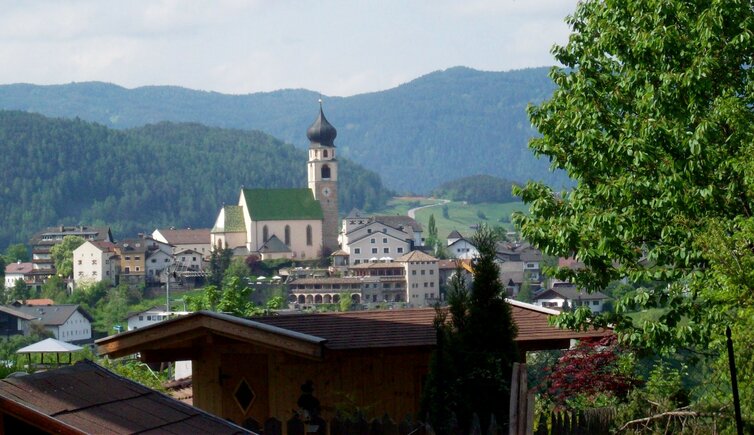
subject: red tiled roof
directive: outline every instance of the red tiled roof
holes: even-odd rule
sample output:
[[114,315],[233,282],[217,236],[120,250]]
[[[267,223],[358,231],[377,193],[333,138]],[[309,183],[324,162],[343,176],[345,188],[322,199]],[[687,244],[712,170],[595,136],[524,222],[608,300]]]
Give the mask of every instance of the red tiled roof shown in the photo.
[[250,432],[199,409],[189,406],[113,373],[88,360],[71,366],[15,378],[7,378],[0,381],[0,407],[7,411],[12,409],[17,418],[41,425],[52,432],[62,427],[88,433],[141,433],[153,431],[163,433],[189,433],[244,434]]
[[27,274],[31,272],[33,267],[31,262],[17,262],[9,264],[5,267],[5,274]]
[[26,305],[38,306],[39,305],[53,305],[55,304],[54,300],[45,298],[41,298],[43,299],[26,299]]

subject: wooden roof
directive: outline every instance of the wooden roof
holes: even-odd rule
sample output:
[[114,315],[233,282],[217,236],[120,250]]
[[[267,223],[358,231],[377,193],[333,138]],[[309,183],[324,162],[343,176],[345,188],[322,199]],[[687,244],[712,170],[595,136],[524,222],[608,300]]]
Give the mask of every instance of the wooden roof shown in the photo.
[[185,404],[113,373],[88,360],[71,366],[24,376],[0,380],[0,413],[11,415],[24,422],[50,433],[105,433],[120,434],[143,433],[193,433],[238,434],[251,433],[242,428],[199,409]]
[[[335,313],[297,314],[262,317],[256,317],[251,320],[210,312],[199,312],[146,327],[97,340],[99,353],[115,357],[141,352],[146,360],[155,361],[176,356],[177,352],[164,350],[170,346],[178,346],[181,339],[185,346],[192,346],[189,339],[208,334],[215,334],[316,359],[322,358],[325,349],[337,351],[418,347],[434,348],[436,340],[433,324],[435,313],[433,308],[421,309],[375,310]],[[516,339],[522,351],[567,348],[571,339],[598,337],[613,334],[611,330],[601,330],[582,332],[558,329],[549,324],[548,319],[559,312],[515,301],[509,301],[519,333]]]

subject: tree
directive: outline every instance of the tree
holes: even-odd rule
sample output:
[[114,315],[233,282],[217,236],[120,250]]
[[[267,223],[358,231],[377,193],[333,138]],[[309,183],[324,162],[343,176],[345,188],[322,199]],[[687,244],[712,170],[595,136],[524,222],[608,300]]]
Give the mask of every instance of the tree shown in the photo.
[[209,266],[208,284],[214,285],[221,288],[223,281],[225,272],[230,265],[233,257],[233,249],[225,248],[223,249],[215,249],[211,251]]
[[[736,324],[740,310],[754,306],[753,284],[736,282],[743,270],[712,262],[715,247],[739,235],[744,242],[735,257],[751,255],[753,238],[743,234],[752,226],[754,174],[754,114],[752,110],[754,13],[750,1],[672,2],[653,0],[610,2],[587,0],[579,3],[576,11],[568,20],[573,32],[567,44],[552,51],[564,68],[554,68],[550,75],[558,87],[550,100],[528,110],[531,120],[542,135],[529,144],[536,154],[550,158],[553,168],[565,170],[577,184],[572,190],[558,194],[542,184],[532,182],[514,192],[530,205],[531,215],[514,217],[525,238],[551,255],[566,257],[575,255],[586,267],[578,271],[560,270],[557,275],[589,290],[603,289],[612,281],[626,277],[632,281],[653,280],[667,283],[651,291],[641,291],[616,303],[616,313],[591,319],[593,326],[613,322],[623,341],[633,345],[668,352],[681,348],[705,346],[721,335],[726,324]],[[662,306],[668,310],[658,321],[635,325],[624,314],[628,308]],[[585,308],[561,317],[559,323],[572,327],[584,326],[592,315]]]
[[73,274],[73,251],[84,243],[85,239],[79,236],[68,235],[63,238],[62,242],[53,246],[50,251],[50,254],[54,262],[57,274],[65,278],[70,278]]
[[429,237],[431,237],[436,240],[438,239],[438,233],[434,216],[434,214],[430,214],[429,220],[428,223],[428,233]]
[[8,246],[3,256],[6,264],[14,263],[19,261],[22,262],[28,262],[31,260],[28,247],[22,243],[19,243]]
[[31,295],[31,290],[29,286],[21,279],[17,279],[14,284],[11,290],[10,295],[11,295],[10,300],[13,301],[19,300],[25,303],[27,299],[29,299]]
[[[448,405],[455,411],[462,428],[468,428],[473,413],[477,413],[485,428],[493,414],[498,423],[507,424],[512,364],[519,357],[515,340],[517,329],[512,317],[510,306],[504,300],[504,289],[499,279],[499,272],[495,259],[496,235],[485,225],[481,225],[472,240],[480,254],[473,262],[473,274],[472,289],[468,292],[459,270],[455,273],[448,296],[449,304],[448,314],[439,310],[435,322],[438,339],[438,349],[433,356],[433,368],[428,381],[427,392],[423,401],[425,411],[429,412],[433,427],[447,427],[448,421],[440,413]],[[449,323],[445,318],[449,313]]]

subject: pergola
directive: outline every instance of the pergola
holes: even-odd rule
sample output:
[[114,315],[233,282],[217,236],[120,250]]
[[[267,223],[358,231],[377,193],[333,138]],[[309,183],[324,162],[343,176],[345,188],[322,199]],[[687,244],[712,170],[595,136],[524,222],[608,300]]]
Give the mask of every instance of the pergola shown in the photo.
[[31,354],[36,353],[42,354],[40,360],[43,365],[44,363],[44,353],[56,354],[56,364],[60,366],[60,353],[67,353],[69,356],[68,362],[63,364],[71,364],[72,360],[72,353],[82,350],[82,347],[65,342],[52,338],[49,338],[22,348],[16,351],[17,354],[27,354],[28,362],[29,366],[31,366]]

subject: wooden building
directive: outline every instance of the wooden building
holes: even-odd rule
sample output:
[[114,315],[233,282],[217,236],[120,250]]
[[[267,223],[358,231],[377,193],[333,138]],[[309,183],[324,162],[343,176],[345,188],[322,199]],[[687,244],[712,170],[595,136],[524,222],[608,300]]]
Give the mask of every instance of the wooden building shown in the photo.
[[[270,416],[284,421],[290,418],[304,386],[310,380],[324,419],[331,419],[336,411],[360,409],[370,418],[389,414],[396,420],[418,413],[423,382],[428,372],[430,355],[435,345],[434,309],[399,310],[289,315],[248,319],[210,312],[199,312],[141,329],[97,340],[99,353],[117,358],[139,352],[143,361],[151,362],[193,360],[193,405],[239,424],[251,418],[261,425]],[[557,312],[526,304],[511,301],[513,315],[519,329],[518,344],[523,361],[527,351],[568,348],[572,339],[608,335],[611,331],[576,332],[556,329],[548,324],[548,317]]]

